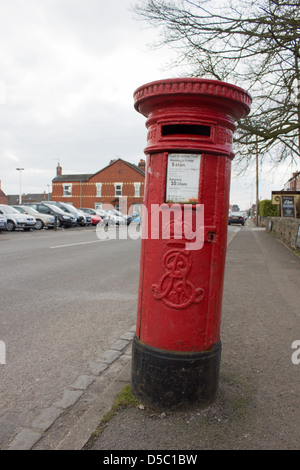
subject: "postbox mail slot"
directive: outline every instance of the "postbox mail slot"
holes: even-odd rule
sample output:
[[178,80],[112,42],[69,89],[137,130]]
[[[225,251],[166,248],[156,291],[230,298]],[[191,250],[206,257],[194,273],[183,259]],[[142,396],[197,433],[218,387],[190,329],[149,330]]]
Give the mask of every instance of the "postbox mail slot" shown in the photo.
[[171,124],[167,125],[163,125],[162,128],[162,136],[179,135],[202,136],[210,137],[211,133],[211,127],[209,126],[204,125],[188,124]]

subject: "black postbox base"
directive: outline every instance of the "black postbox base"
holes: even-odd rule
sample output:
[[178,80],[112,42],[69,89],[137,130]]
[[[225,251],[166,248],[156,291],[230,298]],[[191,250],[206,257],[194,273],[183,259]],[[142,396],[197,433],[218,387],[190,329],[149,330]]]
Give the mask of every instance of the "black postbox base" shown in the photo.
[[218,389],[220,361],[221,355],[221,342],[216,343],[213,348],[208,351],[198,352],[175,352],[154,348],[141,342],[135,335],[133,340],[132,355],[131,389],[136,398],[146,405],[161,410],[181,410],[196,407],[204,407],[215,401]]

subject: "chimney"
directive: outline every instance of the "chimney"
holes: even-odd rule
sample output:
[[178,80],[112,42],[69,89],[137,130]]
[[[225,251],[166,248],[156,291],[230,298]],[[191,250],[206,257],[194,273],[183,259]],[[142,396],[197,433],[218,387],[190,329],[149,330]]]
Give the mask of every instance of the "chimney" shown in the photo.
[[56,176],[58,176],[62,175],[62,168],[59,162],[56,169]]
[[138,165],[139,169],[143,170],[144,172],[145,170],[145,161],[144,159],[140,159],[140,161]]

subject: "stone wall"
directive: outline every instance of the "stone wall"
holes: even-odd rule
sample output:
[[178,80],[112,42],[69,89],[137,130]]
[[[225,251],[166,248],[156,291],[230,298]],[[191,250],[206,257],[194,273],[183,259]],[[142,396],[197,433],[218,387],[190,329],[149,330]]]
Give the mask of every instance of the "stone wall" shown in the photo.
[[[259,217],[259,226],[265,226],[267,230],[268,230],[274,234],[276,238],[280,239],[284,244],[293,249],[300,249],[300,229],[299,229],[300,223],[300,219],[277,217]],[[297,244],[297,239],[298,229],[299,231],[298,242],[298,247]]]

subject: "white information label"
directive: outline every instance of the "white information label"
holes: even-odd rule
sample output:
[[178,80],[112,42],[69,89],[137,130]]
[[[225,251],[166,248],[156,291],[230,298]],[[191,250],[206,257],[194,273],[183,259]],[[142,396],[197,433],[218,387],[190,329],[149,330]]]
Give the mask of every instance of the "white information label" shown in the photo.
[[198,203],[199,183],[201,155],[191,154],[168,154],[166,192],[166,203],[181,203],[185,204]]

